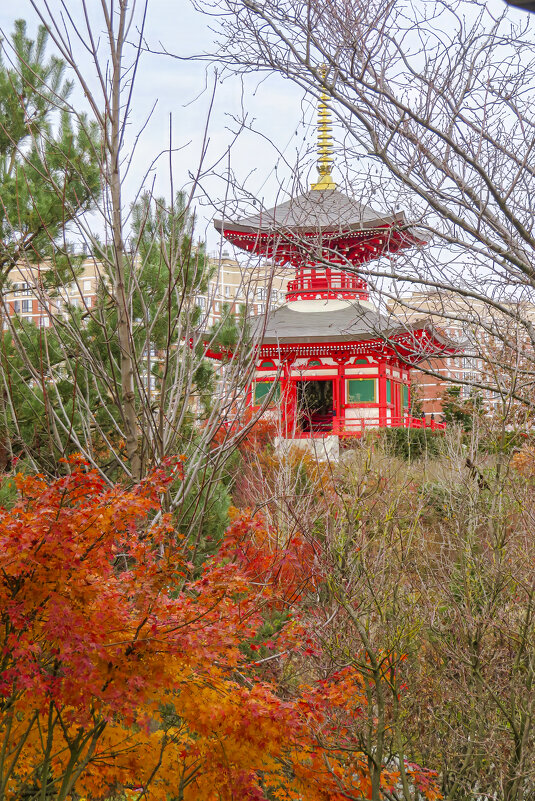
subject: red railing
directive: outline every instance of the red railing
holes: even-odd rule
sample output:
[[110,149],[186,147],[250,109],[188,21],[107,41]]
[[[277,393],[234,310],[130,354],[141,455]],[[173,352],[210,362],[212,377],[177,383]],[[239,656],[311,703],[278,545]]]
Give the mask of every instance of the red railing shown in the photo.
[[367,287],[365,281],[360,277],[340,271],[327,274],[317,275],[313,277],[305,274],[293,280],[288,282],[287,289],[289,293],[318,291],[346,291],[367,292]]
[[367,429],[380,428],[398,428],[427,429],[434,431],[444,431],[448,425],[444,422],[428,421],[408,415],[401,417],[392,417],[385,422],[384,418],[374,417],[363,418],[342,421],[335,417],[322,416],[316,419],[312,418],[299,426],[291,436],[297,438],[304,438],[324,436],[330,434],[345,437],[353,436],[361,437]]

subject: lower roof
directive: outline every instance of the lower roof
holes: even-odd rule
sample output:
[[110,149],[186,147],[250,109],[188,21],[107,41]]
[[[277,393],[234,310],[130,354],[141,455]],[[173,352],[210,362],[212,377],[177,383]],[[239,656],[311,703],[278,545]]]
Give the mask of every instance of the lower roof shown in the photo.
[[254,335],[260,338],[262,345],[278,345],[324,343],[358,342],[378,340],[395,345],[403,341],[404,347],[416,352],[421,350],[421,341],[425,339],[425,350],[428,355],[430,349],[449,354],[459,352],[459,345],[451,341],[435,328],[430,320],[420,320],[414,323],[402,325],[394,318],[362,306],[356,302],[348,303],[338,308],[322,308],[320,303],[317,311],[296,311],[297,303],[284,305],[273,311],[266,317],[251,317],[250,324]]
[[307,343],[319,341],[350,341],[368,339],[371,335],[382,336],[391,328],[388,318],[375,311],[365,308],[356,303],[344,305],[341,309],[323,309],[316,311],[298,311],[286,304],[271,312],[266,318],[260,317],[251,318],[255,334],[261,334],[263,344],[272,344],[292,342],[299,343]]

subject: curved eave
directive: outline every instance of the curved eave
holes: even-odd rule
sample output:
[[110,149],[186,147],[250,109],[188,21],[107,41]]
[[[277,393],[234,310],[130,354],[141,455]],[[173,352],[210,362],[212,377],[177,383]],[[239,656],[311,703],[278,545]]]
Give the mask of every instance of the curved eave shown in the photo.
[[392,331],[388,338],[399,355],[413,364],[417,364],[428,359],[451,357],[464,352],[464,343],[456,343],[445,336],[430,322],[424,321],[419,321],[410,325],[406,325],[396,331]]
[[[204,357],[220,361],[227,361],[233,358],[234,353],[228,349],[221,347],[217,348],[212,346],[206,339],[203,343],[204,350],[203,355]],[[189,338],[189,347],[192,349],[196,346],[192,338]]]
[[438,359],[456,355],[459,351],[455,348],[446,346],[434,338],[427,335],[427,332],[414,332],[410,338],[403,336],[394,336],[389,338],[388,343],[396,354],[403,360],[415,365],[430,359]]
[[414,366],[429,359],[453,356],[463,352],[459,345],[446,338],[437,331],[427,327],[413,328],[409,330],[405,327],[384,332],[381,336],[371,332],[355,335],[321,336],[313,335],[283,338],[264,337],[260,346],[262,353],[279,351],[285,353],[293,351],[308,350],[316,345],[319,349],[354,350],[361,352],[367,351],[385,355],[394,355]]
[[211,348],[206,348],[204,353],[204,357],[220,361],[224,359],[232,358],[232,353],[225,351],[217,351]]
[[321,258],[331,263],[344,264],[362,264],[386,254],[394,254],[401,250],[426,244],[425,240],[418,237],[408,229],[403,230],[392,226],[370,228],[366,230],[359,229],[339,231],[331,230],[308,232],[242,232],[232,228],[222,228],[222,235],[233,245],[244,251],[271,258],[283,263],[301,264],[305,260],[316,261]]

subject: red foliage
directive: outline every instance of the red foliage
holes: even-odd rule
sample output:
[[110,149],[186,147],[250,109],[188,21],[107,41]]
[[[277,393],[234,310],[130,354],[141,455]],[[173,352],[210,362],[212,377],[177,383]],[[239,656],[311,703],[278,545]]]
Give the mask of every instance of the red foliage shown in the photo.
[[279,608],[287,607],[297,602],[305,592],[313,590],[320,579],[315,557],[315,544],[307,541],[300,534],[296,534],[286,541],[282,541],[278,534],[267,527],[261,513],[252,517],[250,512],[231,510],[232,522],[226,532],[220,555],[238,564],[242,572],[254,585],[264,587],[270,599],[270,603]]
[[[49,484],[42,476],[16,477],[20,496],[12,510],[0,510],[0,640],[0,796],[7,799],[33,797],[39,792],[65,799],[73,789],[97,799],[125,787],[140,787],[146,798],[162,801],[170,796],[209,801],[260,801],[268,788],[274,798],[337,801],[345,796],[340,788],[368,797],[369,773],[353,733],[366,702],[359,673],[345,670],[323,683],[297,688],[291,700],[279,698],[276,685],[257,679],[244,654],[244,645],[253,644],[263,622],[262,611],[292,602],[316,582],[314,547],[297,536],[282,546],[261,521],[241,514],[231,526],[221,555],[207,562],[200,578],[191,580],[187,545],[179,546],[169,517],[155,524],[150,517],[160,510],[160,496],[180,473],[180,460],[163,467],[131,490],[109,486],[80,459],[72,459],[69,474]],[[435,797],[431,775],[414,771],[415,781],[429,798]],[[385,770],[382,783],[387,786],[396,778]]]

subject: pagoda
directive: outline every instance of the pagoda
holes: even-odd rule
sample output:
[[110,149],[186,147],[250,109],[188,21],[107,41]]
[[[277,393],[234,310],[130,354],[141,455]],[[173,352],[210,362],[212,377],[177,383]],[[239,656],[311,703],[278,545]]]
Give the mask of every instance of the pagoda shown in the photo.
[[[419,232],[408,224],[403,213],[381,214],[338,191],[331,174],[332,164],[331,125],[326,93],[322,93],[319,104],[318,135],[318,180],[309,191],[271,209],[233,221],[225,219],[213,221],[216,229],[235,247],[295,270],[295,278],[288,283],[284,304],[266,316],[249,318],[259,342],[253,381],[248,392],[248,405],[255,411],[263,406],[279,410],[282,437],[291,441],[316,438],[360,436],[368,427],[424,427],[427,422],[410,414],[410,370],[425,359],[456,354],[458,347],[434,328],[429,320],[402,327],[391,318],[377,311],[370,300],[368,284],[360,272],[362,266],[385,255],[425,244]],[[445,424],[429,421],[432,428],[442,428]]]

